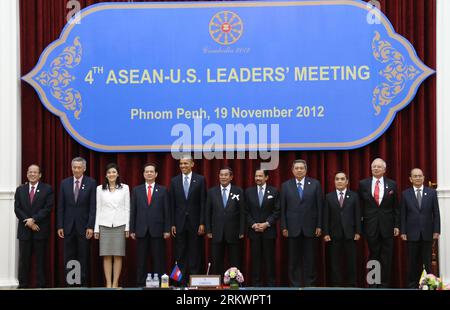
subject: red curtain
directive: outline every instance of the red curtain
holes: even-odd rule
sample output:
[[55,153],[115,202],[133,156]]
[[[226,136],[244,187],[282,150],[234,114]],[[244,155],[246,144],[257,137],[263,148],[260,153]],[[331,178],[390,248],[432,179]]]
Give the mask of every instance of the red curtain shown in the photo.
[[[387,176],[397,181],[399,190],[403,190],[409,186],[408,174],[412,167],[422,167],[428,181],[436,181],[436,79],[433,75],[423,83],[412,103],[398,114],[390,127],[382,137],[365,147],[348,151],[323,151],[281,152],[279,169],[271,172],[269,183],[278,187],[287,179],[292,177],[290,170],[291,162],[298,157],[308,161],[308,174],[321,181],[325,192],[333,191],[333,173],[341,169],[349,173],[351,189],[356,189],[359,180],[370,175],[370,163],[376,157],[383,157],[388,165]],[[82,156],[88,160],[87,174],[102,182],[106,163],[118,162],[124,182],[133,187],[143,182],[142,165],[148,161],[155,161],[160,165],[157,182],[168,187],[171,177],[179,172],[177,162],[173,160],[170,153],[104,153],[92,151],[80,145],[65,131],[58,118],[45,109],[32,87],[22,81],[22,154],[23,180],[26,180],[25,168],[32,163],[39,163],[43,170],[43,181],[51,184],[57,194],[61,179],[71,175],[70,162],[73,157]],[[20,0],[21,74],[25,75],[34,67],[44,48],[59,37],[69,11],[66,7],[68,1],[56,0]],[[392,23],[396,31],[410,41],[425,64],[433,69],[436,65],[436,0],[400,0],[394,1],[380,0],[381,8]],[[253,168],[258,165],[258,160],[197,160],[195,170],[207,177],[208,187],[218,184],[218,168],[224,164],[231,166],[235,173],[234,183],[244,188],[253,185]],[[48,253],[48,285],[52,287],[64,286],[62,240],[57,238],[55,225],[52,230]],[[406,247],[398,238],[395,243],[393,270],[393,286],[404,287],[406,283]],[[128,240],[127,252],[122,273],[121,287],[134,286],[136,273],[135,262],[135,241]],[[280,286],[287,286],[287,242],[279,236],[276,242],[277,281]],[[93,241],[92,246],[92,286],[103,286],[102,260],[98,255],[98,241]],[[367,245],[364,240],[358,242],[358,285],[365,287],[365,264],[367,257]],[[321,240],[319,248],[319,286],[327,286],[326,247]],[[244,276],[249,279],[251,263],[249,240],[242,243]],[[171,271],[173,260],[172,241],[167,241],[167,272]],[[205,241],[204,260],[208,261],[210,249],[209,241]],[[82,8],[101,1],[93,0],[80,0]],[[52,213],[52,220],[55,224],[55,208]]]

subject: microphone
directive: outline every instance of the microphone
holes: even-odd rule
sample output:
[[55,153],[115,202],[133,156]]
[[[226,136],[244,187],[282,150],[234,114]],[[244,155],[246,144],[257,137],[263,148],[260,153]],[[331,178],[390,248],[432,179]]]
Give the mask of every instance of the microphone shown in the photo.
[[208,263],[207,274],[205,275],[209,275],[209,272],[211,264],[210,262]]

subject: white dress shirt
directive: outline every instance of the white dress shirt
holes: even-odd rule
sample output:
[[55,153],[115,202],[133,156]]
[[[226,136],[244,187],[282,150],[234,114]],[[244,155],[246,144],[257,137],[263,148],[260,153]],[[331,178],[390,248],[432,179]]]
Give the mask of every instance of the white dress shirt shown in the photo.
[[36,195],[37,191],[37,188],[39,183],[38,181],[35,185],[31,185],[31,183],[27,183],[29,184],[29,194],[31,192],[31,188],[34,187],[35,193]]
[[384,177],[382,177],[379,179],[378,179],[374,177],[372,179],[371,189],[372,197],[374,197],[374,194],[376,182],[378,180],[380,181],[379,186],[379,200],[378,204],[380,205],[383,199],[385,186],[384,185]]
[[345,200],[347,188],[343,189],[345,190],[337,190],[336,188],[337,197],[339,202],[339,200],[341,191],[342,193],[343,193],[343,199]]
[[75,192],[76,185],[76,181],[79,181],[79,188],[81,191],[82,182],[84,175],[83,175],[78,179],[77,180],[74,176],[73,179],[74,179],[73,184],[73,191]]
[[189,185],[191,184],[192,176],[192,170],[190,173],[186,175],[184,174],[182,174],[182,182],[184,186],[184,182],[187,176],[188,179],[187,180]]
[[125,225],[125,231],[129,231],[130,207],[130,194],[128,185],[122,184],[122,188],[116,188],[115,191],[103,190],[101,185],[97,186],[96,195],[97,199],[96,216],[94,232],[99,233],[99,226],[114,227]]
[[306,189],[305,188],[305,178],[304,176],[300,182],[298,179],[294,180],[296,181],[296,186],[298,189],[298,184],[301,183],[302,187],[302,190]]
[[154,182],[150,184],[146,182],[145,185],[147,198],[148,196],[148,191],[150,185],[151,187],[151,191],[152,191],[151,193],[153,198],[153,194],[155,189],[155,182]]

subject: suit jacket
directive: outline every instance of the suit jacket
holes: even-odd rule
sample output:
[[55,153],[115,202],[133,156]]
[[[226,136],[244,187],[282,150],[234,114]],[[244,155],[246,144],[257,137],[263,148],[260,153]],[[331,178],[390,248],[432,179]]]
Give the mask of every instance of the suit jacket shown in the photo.
[[151,237],[162,237],[165,232],[169,233],[171,223],[170,219],[169,194],[167,190],[164,186],[155,183],[152,195],[152,199],[149,206],[147,202],[146,184],[142,184],[134,188],[132,193],[130,217],[130,233],[135,233],[138,238],[144,238],[148,230]]
[[87,229],[94,229],[96,213],[96,181],[88,176],[83,176],[77,201],[75,203],[74,188],[74,177],[72,176],[65,179],[61,182],[58,202],[57,223],[57,228],[59,229],[63,228],[66,235],[71,233],[73,229],[80,235],[85,235]]
[[297,182],[295,178],[287,181],[282,184],[280,196],[281,212],[281,229],[287,229],[288,231],[289,237],[298,237],[302,232],[307,237],[314,237],[316,228],[322,228],[322,219],[323,199],[321,186],[319,181],[305,176],[305,180],[303,192],[303,199],[300,200],[297,187]]
[[170,188],[170,202],[172,218],[172,226],[176,226],[177,233],[183,232],[185,227],[186,218],[188,218],[190,222],[190,227],[193,227],[196,232],[200,224],[204,225],[204,217],[206,198],[206,186],[204,177],[193,172],[192,175],[188,193],[188,198],[186,199],[183,186],[184,176],[180,174],[172,178]]
[[343,206],[341,209],[336,191],[331,192],[326,195],[323,222],[323,235],[330,235],[332,240],[351,239],[353,240],[356,233],[361,234],[361,214],[359,204],[359,197],[358,193],[348,190],[347,191],[344,197]]
[[128,185],[122,183],[120,188],[117,188],[113,193],[108,190],[103,190],[102,185],[97,186],[96,193],[96,202],[97,206],[94,232],[99,233],[100,226],[115,227],[125,225],[125,231],[129,231],[130,213],[130,194]]
[[[246,216],[248,228],[248,235],[250,239],[256,238],[258,236],[270,239],[276,238],[277,234],[276,229],[276,223],[280,214],[279,197],[278,190],[274,187],[266,185],[262,205],[259,205],[258,189],[256,185],[245,190],[245,198]],[[255,232],[251,227],[254,223],[263,223],[268,222],[270,226],[262,233]]]
[[400,222],[398,201],[397,194],[397,186],[395,181],[384,177],[384,194],[380,206],[377,206],[376,202],[372,195],[371,189],[372,183],[372,177],[360,181],[359,188],[359,192],[362,203],[362,209],[364,228],[365,234],[369,237],[377,237],[379,233],[383,238],[387,238],[393,236],[393,230],[400,227]]
[[222,200],[221,185],[212,188],[208,191],[207,195],[206,210],[205,214],[206,218],[206,229],[207,233],[212,233],[213,236],[212,241],[216,243],[224,240],[229,243],[237,243],[239,240],[239,235],[244,235],[245,225],[245,211],[243,190],[239,187],[233,185],[232,184],[225,209]]
[[[35,194],[32,205],[30,204],[29,193],[29,184],[27,183],[20,186],[16,189],[15,196],[15,204],[14,211],[19,221],[17,231],[17,239],[21,240],[42,239],[48,238],[50,233],[50,216],[53,205],[53,200],[54,196],[51,186],[45,183],[39,182],[37,187],[35,190]],[[33,218],[36,224],[39,226],[40,230],[36,232],[25,226],[23,221],[28,218]]]
[[407,235],[408,241],[419,241],[421,233],[423,240],[432,241],[433,233],[440,233],[440,215],[437,194],[434,189],[424,186],[422,197],[422,202],[420,210],[416,197],[416,194],[412,186],[404,191],[403,190],[401,204],[401,233]]

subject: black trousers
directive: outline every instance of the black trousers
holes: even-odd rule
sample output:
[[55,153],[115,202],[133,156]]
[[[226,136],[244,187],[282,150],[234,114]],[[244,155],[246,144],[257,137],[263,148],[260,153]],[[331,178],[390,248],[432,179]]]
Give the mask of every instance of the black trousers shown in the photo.
[[36,261],[36,274],[37,278],[36,285],[39,288],[45,288],[45,260],[47,243],[48,239],[31,239],[29,240],[19,240],[19,268],[18,272],[19,288],[26,288],[30,287],[30,280],[29,278],[32,254],[34,249]]
[[[330,271],[330,285],[334,287],[342,286],[351,287],[356,287],[356,247],[354,239],[341,239],[339,240],[333,239],[329,243]],[[347,274],[346,281],[343,282],[343,278],[342,261],[344,261],[347,270]]]
[[262,286],[261,269],[262,263],[264,263],[266,272],[267,280],[267,286],[271,287],[276,286],[275,269],[275,239],[271,239],[265,238],[261,235],[250,238],[251,247],[252,269],[252,286]]
[[408,261],[408,288],[418,288],[421,275],[424,265],[427,273],[431,273],[432,253],[432,241],[425,241],[422,239],[418,241],[407,241]]
[[379,262],[381,267],[381,283],[369,285],[369,287],[379,287],[386,288],[390,287],[391,273],[391,269],[393,253],[393,246],[394,244],[393,237],[383,238],[380,234],[376,237],[367,237],[368,244],[369,250],[369,260],[375,260]]
[[81,282],[74,285],[82,284],[80,285],[84,287],[89,287],[90,263],[90,240],[85,238],[87,237],[83,233],[83,235],[78,234],[75,229],[69,234],[65,234],[64,239],[64,261],[65,279],[67,285],[72,286],[73,284],[67,282],[68,278],[67,277],[69,272],[71,272],[73,267],[70,264],[69,267],[67,263],[74,260],[80,262],[81,272],[80,278]]
[[165,242],[162,236],[160,237],[151,237],[149,233],[147,232],[144,238],[137,238],[137,246],[136,250],[137,260],[137,287],[144,287],[145,285],[147,274],[149,269],[147,269],[148,252],[149,248],[151,249],[152,269],[151,273],[158,273],[159,279],[165,272]]
[[175,239],[175,258],[182,272],[183,276],[183,282],[188,281],[190,274],[196,275],[205,273],[202,267],[203,237],[198,235],[198,227],[190,227],[187,220],[186,221],[185,228],[183,232],[177,232]]
[[290,286],[295,287],[302,287],[302,282],[305,287],[314,286],[316,285],[316,268],[315,264],[316,244],[314,237],[305,237],[302,232],[298,237],[288,237],[288,260],[289,278]]
[[223,275],[226,270],[224,264],[225,251],[227,250],[228,254],[230,267],[236,267],[240,269],[240,242],[232,243],[227,243],[225,240],[220,242],[212,242],[212,273],[217,275],[221,275],[223,278]]

